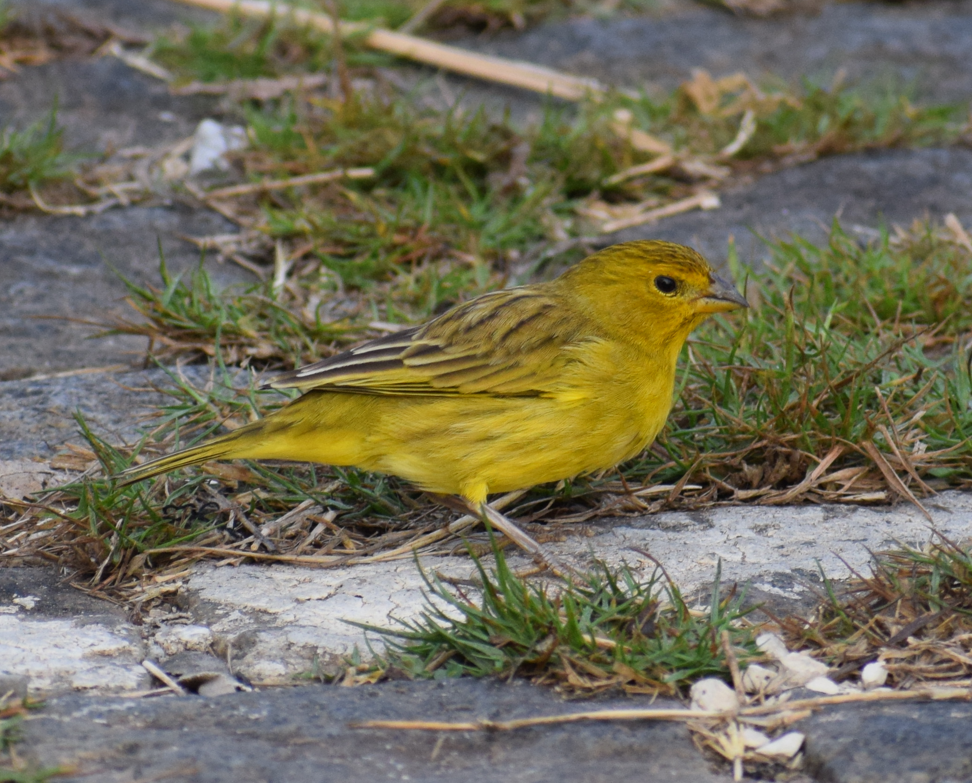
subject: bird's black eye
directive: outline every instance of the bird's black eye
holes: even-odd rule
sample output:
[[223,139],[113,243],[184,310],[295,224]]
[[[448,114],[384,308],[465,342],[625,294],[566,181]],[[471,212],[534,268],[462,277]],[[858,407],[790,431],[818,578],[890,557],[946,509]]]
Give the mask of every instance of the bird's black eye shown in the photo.
[[677,283],[673,278],[666,276],[659,276],[655,278],[654,283],[657,290],[664,294],[669,295],[674,293],[677,289]]

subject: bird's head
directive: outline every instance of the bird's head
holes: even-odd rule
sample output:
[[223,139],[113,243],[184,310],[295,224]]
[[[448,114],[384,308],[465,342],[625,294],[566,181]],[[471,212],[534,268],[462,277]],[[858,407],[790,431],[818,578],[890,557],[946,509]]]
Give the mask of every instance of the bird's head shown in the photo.
[[716,275],[708,263],[699,253],[683,245],[661,241],[632,241],[608,247],[585,259],[562,276],[563,283],[601,323],[608,324],[634,338],[652,342],[677,340],[679,349],[689,332],[710,315],[750,306],[732,283]]

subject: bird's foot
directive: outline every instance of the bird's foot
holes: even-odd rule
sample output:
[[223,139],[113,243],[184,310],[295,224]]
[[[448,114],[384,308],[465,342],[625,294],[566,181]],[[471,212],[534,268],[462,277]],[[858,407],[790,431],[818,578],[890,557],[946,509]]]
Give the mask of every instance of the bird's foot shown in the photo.
[[550,551],[526,533],[510,519],[486,503],[482,503],[479,509],[479,516],[491,526],[509,538],[522,549],[531,555],[537,564],[547,569],[555,575],[565,579],[574,574],[573,569],[560,562]]

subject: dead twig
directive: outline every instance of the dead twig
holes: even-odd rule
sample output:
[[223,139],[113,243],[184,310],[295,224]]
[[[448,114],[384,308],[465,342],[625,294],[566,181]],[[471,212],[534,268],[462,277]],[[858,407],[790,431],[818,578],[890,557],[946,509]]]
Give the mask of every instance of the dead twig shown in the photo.
[[[572,101],[580,100],[591,94],[604,95],[606,88],[594,79],[575,76],[533,64],[465,51],[460,48],[430,41],[405,33],[379,28],[370,30],[363,24],[340,22],[342,34],[364,33],[363,42],[368,47],[391,53],[401,57],[488,81],[497,82]],[[233,12],[246,16],[261,18],[277,16],[291,19],[297,24],[313,27],[328,34],[335,34],[336,25],[329,15],[262,0],[179,0],[184,3],[225,13]]]
[[679,721],[721,721],[729,719],[745,719],[769,715],[805,712],[807,716],[814,710],[833,705],[866,702],[972,700],[972,689],[924,688],[910,691],[872,691],[779,702],[751,707],[744,707],[734,711],[714,712],[678,708],[616,709],[585,711],[504,721],[486,720],[462,722],[409,720],[369,721],[350,724],[352,728],[375,728],[438,731],[508,731],[537,726],[565,724],[592,721],[640,721],[644,720]]
[[269,180],[219,188],[203,192],[202,197],[206,199],[220,199],[314,184],[320,184],[346,178],[351,179],[363,179],[373,177],[375,173],[374,169],[369,167],[343,169],[304,175],[278,180]]
[[661,219],[697,209],[708,210],[717,209],[722,205],[718,195],[710,191],[704,190],[692,196],[655,209],[628,217],[604,223],[600,228],[601,233],[610,233],[656,221]]

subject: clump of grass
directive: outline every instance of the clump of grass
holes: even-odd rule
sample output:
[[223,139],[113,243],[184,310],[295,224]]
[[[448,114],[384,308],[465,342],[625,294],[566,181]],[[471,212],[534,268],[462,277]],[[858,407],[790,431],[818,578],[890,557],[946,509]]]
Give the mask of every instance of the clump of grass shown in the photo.
[[[612,176],[649,158],[614,130],[619,106],[687,156],[711,156],[738,131],[739,116],[674,97],[658,102],[617,97],[607,102],[586,104],[576,111],[548,106],[539,125],[517,130],[508,119],[491,117],[482,111],[445,110],[374,86],[340,99],[318,96],[245,106],[253,147],[238,157],[246,176],[256,181],[341,168],[371,167],[376,176],[237,199],[232,206],[242,224],[279,242],[293,262],[282,304],[302,309],[315,302],[301,320],[320,339],[319,304],[328,309],[338,291],[353,313],[371,312],[371,320],[410,323],[420,321],[465,298],[514,281],[522,283],[536,266],[524,263],[522,248],[530,248],[537,259],[556,243],[581,243],[594,227],[584,217],[584,204],[660,203],[694,193],[696,175],[680,170],[615,182]],[[860,99],[813,89],[801,104],[767,98],[763,103],[776,108],[757,119],[753,138],[743,149],[741,166],[794,154],[793,150],[844,151],[874,144],[925,141],[932,112],[905,112],[901,105],[887,109],[896,119],[882,119]],[[200,355],[221,321],[199,315],[192,326],[153,312],[156,332],[167,356],[182,352]],[[266,303],[266,290],[256,290],[236,303],[254,314],[245,320],[252,335],[277,331],[281,319]],[[256,351],[262,360],[294,359],[295,325],[288,325],[288,338]],[[140,310],[165,310],[155,304],[161,294],[134,292]],[[785,150],[775,143],[781,127],[807,127],[792,134]],[[192,287],[181,286],[165,307],[194,296]]]
[[[434,29],[447,29],[464,28],[478,32],[491,32],[506,28],[522,29],[548,19],[556,19],[574,15],[608,16],[619,13],[645,11],[655,8],[658,4],[653,0],[564,0],[444,0],[428,18],[427,25]],[[416,3],[416,11],[423,3]]]
[[146,335],[152,342],[148,351],[160,360],[185,353],[187,348],[209,357],[219,356],[222,363],[242,367],[255,363],[264,368],[280,363],[288,366],[307,361],[312,361],[329,352],[335,342],[361,331],[339,321],[322,322],[319,311],[300,307],[293,296],[275,290],[271,282],[263,282],[235,291],[218,290],[202,264],[187,273],[172,276],[160,255],[159,269],[162,287],[140,286],[127,279],[122,279],[128,290],[128,301],[141,318],[120,320],[108,331]]
[[741,595],[721,596],[718,571],[707,611],[692,611],[675,585],[668,583],[662,588],[658,570],[644,581],[627,565],[614,569],[600,562],[593,571],[562,586],[553,587],[516,576],[509,567],[502,552],[493,539],[494,569],[488,571],[479,558],[472,555],[480,579],[472,589],[446,586],[440,579],[422,572],[428,588],[427,606],[417,620],[399,621],[399,627],[390,629],[358,624],[380,635],[387,646],[380,666],[393,667],[415,678],[463,676],[526,677],[583,693],[622,688],[628,692],[675,695],[684,686],[703,676],[729,676],[721,639],[726,631],[741,661],[758,656],[751,627],[745,623]]
[[62,128],[58,127],[56,120],[57,111],[55,106],[46,120],[40,120],[19,131],[8,125],[0,131],[0,193],[9,194],[64,177],[68,171],[71,161],[64,151]]
[[[859,502],[881,499],[880,491],[891,490],[891,497],[927,491],[926,480],[937,478],[963,484],[972,478],[970,383],[965,354],[972,292],[969,251],[947,234],[925,227],[893,237],[886,231],[873,241],[860,243],[835,224],[828,243],[818,247],[798,238],[772,246],[774,261],[749,285],[754,308],[723,324],[705,327],[690,344],[682,391],[663,441],[670,462],[654,477],[676,479],[691,469],[695,480],[705,475],[715,493],[743,499],[779,497],[774,491],[806,480],[801,491],[788,498]],[[887,467],[901,475],[901,486],[889,489]],[[821,474],[810,483],[809,473],[831,455]]]
[[621,99],[634,116],[637,126],[669,140],[678,148],[714,157],[739,135],[745,114],[750,113],[751,129],[740,149],[722,163],[746,162],[804,161],[817,157],[876,147],[946,143],[958,136],[967,109],[957,105],[913,106],[904,89],[867,87],[861,88],[839,82],[827,87],[807,79],[794,86],[775,81],[761,87],[740,73],[715,80],[702,70],[665,99]]
[[848,584],[837,586],[825,578],[827,594],[810,620],[791,617],[784,622],[784,628],[792,642],[814,650],[837,670],[836,679],[851,677],[867,663],[880,659],[888,668],[891,684],[900,688],[915,687],[923,683],[962,680],[972,677],[968,641],[972,632],[972,548],[968,542],[955,542],[939,534],[936,540],[921,549],[903,547],[873,555],[870,576],[855,574]]
[[[182,80],[195,80],[205,82],[239,79],[274,78],[295,73],[310,73],[328,70],[332,64],[334,51],[330,37],[311,28],[297,24],[284,15],[264,20],[248,19],[236,13],[229,13],[220,24],[194,26],[179,34],[167,34],[155,39],[151,49],[152,57]],[[360,49],[355,44],[355,35],[344,42],[349,65],[372,65],[390,62],[390,58]]]
[[[948,108],[914,108],[896,97],[881,99],[840,86],[761,89],[743,77],[714,80],[701,74],[668,97],[611,95],[569,107],[548,104],[539,123],[520,128],[507,117],[463,109],[460,101],[448,106],[417,88],[408,94],[353,58],[363,56],[351,39],[339,97],[331,85],[319,92],[304,90],[283,99],[241,102],[252,146],[236,155],[237,169],[253,183],[343,168],[371,168],[374,177],[256,193],[220,205],[244,226],[274,240],[291,261],[287,306],[332,301],[336,288],[375,319],[393,323],[421,321],[459,300],[511,282],[525,282],[552,245],[581,242],[605,224],[592,216],[634,205],[658,205],[721,185],[734,172],[872,146],[926,143],[948,139],[953,115]],[[211,79],[328,70],[334,60],[331,40],[280,19],[260,22],[230,16],[220,27],[195,29],[184,38],[157,41],[156,57],[188,78]],[[652,158],[618,130],[619,116],[670,144],[679,162],[655,174],[626,176],[623,172]],[[205,336],[215,337],[215,322],[186,330],[161,318],[159,333],[168,357],[181,350],[198,355]],[[255,300],[257,316],[248,320],[255,331],[272,330],[278,318]],[[749,115],[753,128],[734,156],[720,156]],[[497,13],[546,5],[503,1],[489,5]],[[382,13],[383,3],[355,7],[365,17]],[[295,356],[288,339],[282,348],[288,360]],[[150,310],[152,301],[136,296]]]

